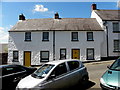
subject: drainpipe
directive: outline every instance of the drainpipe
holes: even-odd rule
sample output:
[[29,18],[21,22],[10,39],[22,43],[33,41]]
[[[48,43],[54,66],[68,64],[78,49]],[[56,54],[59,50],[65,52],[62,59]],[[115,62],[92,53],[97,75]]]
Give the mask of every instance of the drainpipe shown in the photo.
[[107,57],[109,57],[109,45],[108,42],[109,44],[108,40],[109,36],[108,35],[108,25],[107,21],[104,21],[103,25],[105,26],[106,32],[106,36],[107,48]]
[[55,60],[55,31],[53,31],[53,60]]

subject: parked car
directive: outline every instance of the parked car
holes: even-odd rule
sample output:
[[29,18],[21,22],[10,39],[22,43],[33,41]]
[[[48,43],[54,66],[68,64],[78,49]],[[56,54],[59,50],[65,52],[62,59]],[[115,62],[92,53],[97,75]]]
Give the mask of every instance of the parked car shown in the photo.
[[2,81],[2,90],[15,90],[15,88],[19,81],[26,76],[32,74],[36,69],[37,71],[37,68],[23,67],[25,66],[17,65],[0,65],[0,69],[2,73],[0,76],[0,81]]
[[120,58],[118,58],[118,59],[114,61],[114,63],[110,66],[108,66],[108,70],[103,74],[100,80],[100,85],[103,90],[120,90]]
[[88,81],[89,78],[88,73],[86,68],[82,63],[80,60],[57,60],[59,61],[55,61],[49,62],[43,65],[36,71],[31,75],[28,76],[21,80],[18,84],[16,88],[16,90],[41,90],[52,89],[65,88],[69,88],[69,87],[74,85],[80,82],[84,82]]

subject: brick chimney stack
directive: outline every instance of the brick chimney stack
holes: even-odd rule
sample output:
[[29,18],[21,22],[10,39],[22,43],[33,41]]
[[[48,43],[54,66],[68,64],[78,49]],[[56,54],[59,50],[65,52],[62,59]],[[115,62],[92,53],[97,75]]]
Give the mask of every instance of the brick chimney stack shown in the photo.
[[22,14],[19,15],[19,20],[25,20],[25,16]]
[[59,15],[57,11],[54,16],[55,19],[59,19]]
[[93,10],[97,10],[97,5],[96,4],[92,4],[91,9]]

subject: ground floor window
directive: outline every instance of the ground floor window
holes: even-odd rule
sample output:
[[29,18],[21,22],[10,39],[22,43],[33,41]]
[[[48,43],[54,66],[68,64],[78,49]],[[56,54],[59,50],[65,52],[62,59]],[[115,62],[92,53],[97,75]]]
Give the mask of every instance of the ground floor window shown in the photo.
[[40,59],[41,57],[40,62],[49,62],[49,51],[41,51],[40,54]]
[[120,51],[120,40],[114,40],[114,51]]
[[66,49],[60,49],[60,60],[65,59],[66,59]]
[[87,50],[87,60],[94,60],[94,48],[90,48],[88,49]]
[[13,62],[18,62],[18,58],[19,56],[18,51],[13,51]]

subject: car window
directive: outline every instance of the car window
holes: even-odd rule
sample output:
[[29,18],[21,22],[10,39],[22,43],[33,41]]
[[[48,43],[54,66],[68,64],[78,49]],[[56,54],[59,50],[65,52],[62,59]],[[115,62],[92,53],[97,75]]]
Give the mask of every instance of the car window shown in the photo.
[[67,61],[70,71],[75,69],[79,68],[79,62],[77,61],[69,61],[68,63]]
[[37,78],[44,78],[55,65],[51,64],[45,64],[37,70],[32,74],[32,77]]
[[26,70],[20,67],[14,67],[15,73],[20,72],[26,71]]
[[13,73],[15,72],[13,67],[5,67],[7,68],[3,68],[2,71],[2,75],[14,74]]
[[120,70],[120,60],[119,59],[117,60],[111,65],[110,69],[115,70]]
[[59,64],[53,71],[52,74],[55,74],[55,76],[58,76],[63,74],[67,72],[66,64],[65,63],[61,63],[63,64]]

